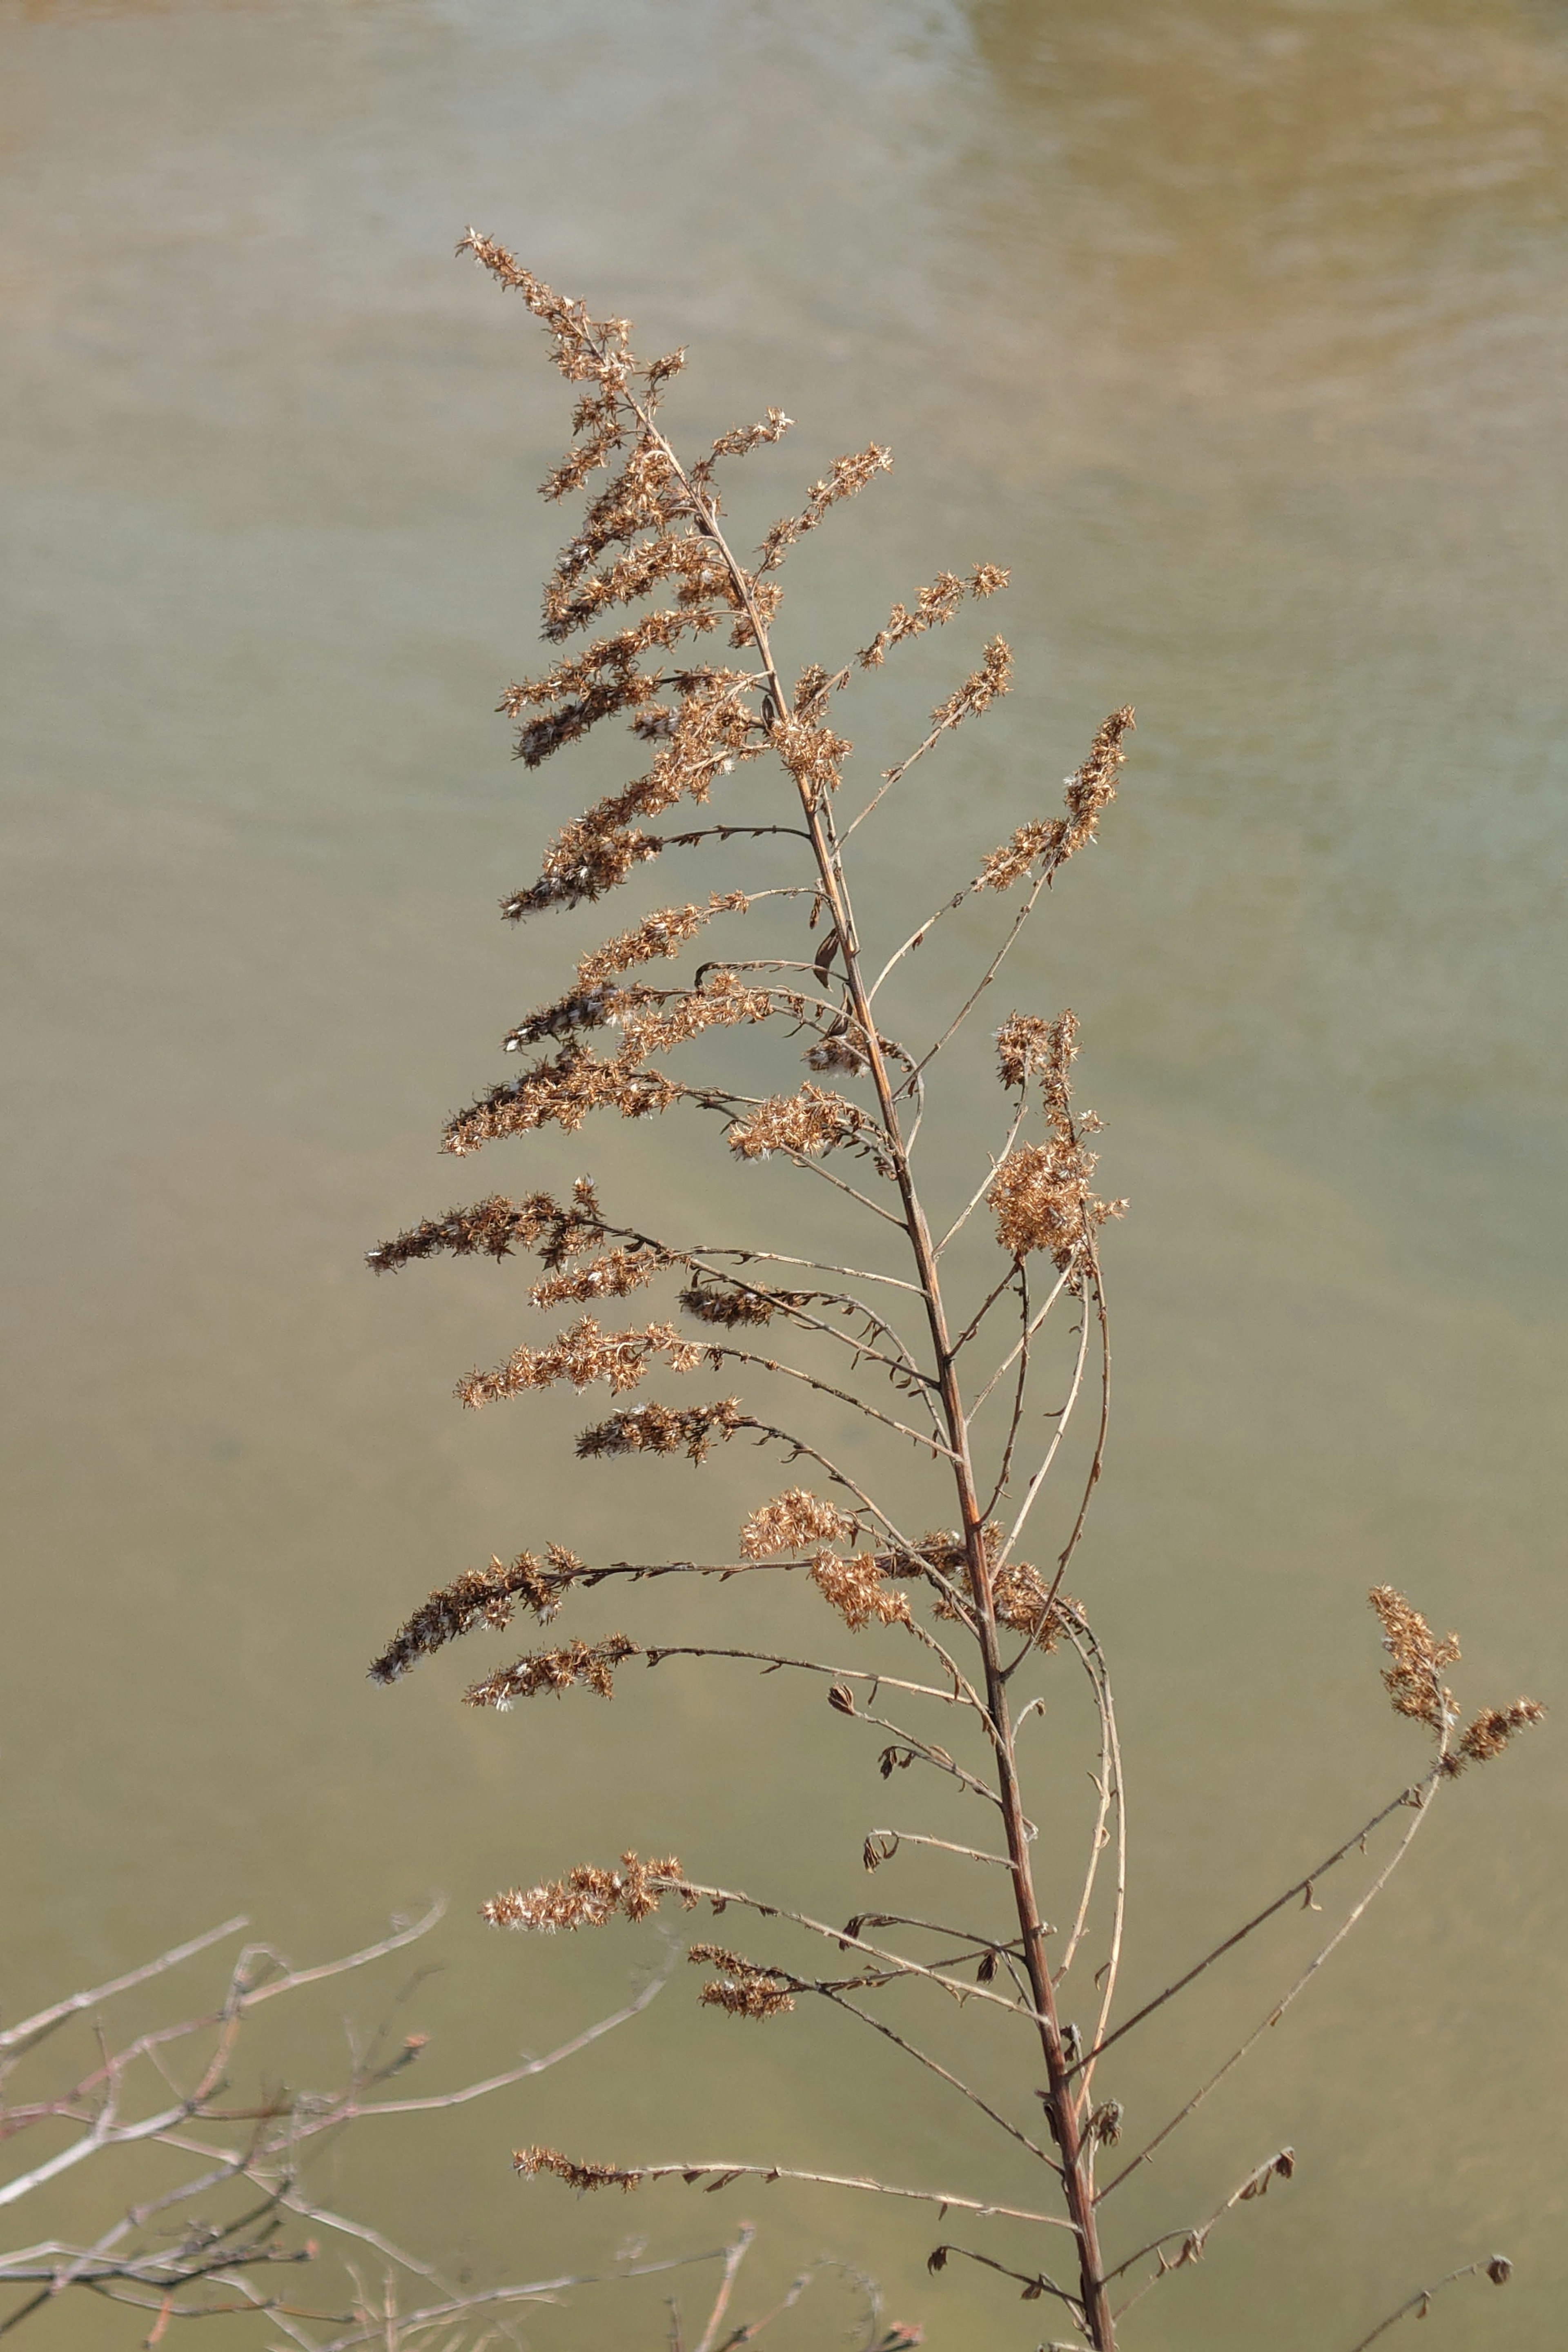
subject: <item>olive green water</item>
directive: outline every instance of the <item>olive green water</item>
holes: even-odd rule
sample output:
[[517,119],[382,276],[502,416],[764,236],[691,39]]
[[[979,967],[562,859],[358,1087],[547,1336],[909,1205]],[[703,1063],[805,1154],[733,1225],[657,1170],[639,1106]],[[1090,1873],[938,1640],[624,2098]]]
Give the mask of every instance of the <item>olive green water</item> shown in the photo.
[[[455,1703],[470,1659],[446,1660],[389,1693],[363,1665],[431,1582],[556,1535],[589,1555],[726,1543],[741,1507],[773,1490],[753,1460],[617,1470],[589,1481],[542,1439],[569,1433],[570,1411],[461,1413],[452,1380],[524,1334],[515,1268],[420,1268],[373,1285],[369,1242],[452,1199],[590,1165],[689,1213],[690,1129],[591,1131],[570,1145],[500,1146],[467,1177],[435,1155],[442,1116],[503,1066],[494,1040],[552,991],[583,926],[502,929],[492,908],[599,776],[509,766],[499,688],[534,661],[536,587],[554,520],[531,497],[562,436],[562,392],[516,306],[448,257],[471,218],[555,280],[637,319],[647,348],[693,348],[673,419],[697,435],[774,401],[803,421],[756,492],[763,519],[872,436],[899,455],[803,564],[788,655],[835,658],[940,564],[1009,563],[1019,688],[875,836],[869,919],[889,926],[1027,812],[1048,804],[1108,708],[1130,698],[1140,730],[1102,847],[1066,876],[1008,1001],[1079,1012],[1085,1094],[1110,1120],[1103,1173],[1133,1213],[1113,1237],[1120,1405],[1111,1469],[1077,1576],[1118,1667],[1134,1825],[1130,1989],[1155,1984],[1417,1769],[1418,1734],[1394,1723],[1363,1598],[1374,1580],[1467,1636],[1462,1696],[1510,1699],[1522,1685],[1560,1710],[1545,1731],[1452,1791],[1405,1872],[1320,1984],[1139,2190],[1152,2231],[1198,2218],[1288,2139],[1300,2170],[1218,2233],[1202,2268],[1163,2285],[1129,2340],[1334,2352],[1425,2277],[1505,2248],[1511,2286],[1458,2290],[1427,2321],[1426,2347],[1561,2343],[1567,2311],[1561,940],[1568,16],[1549,0],[1109,0],[1095,6],[338,0],[338,5],[0,5],[5,288],[7,1129],[3,1223],[10,1269],[3,1769],[5,2001],[11,2014],[242,1908],[300,1957],[367,1934],[434,1886],[454,1898],[412,2016],[435,2030],[429,2085],[548,2044],[620,1995],[640,1948],[628,1933],[537,1948],[472,1918],[496,1886],[629,1844],[847,1913],[862,1900],[859,1840],[871,1822],[910,1817],[814,1693],[722,1679],[731,1669],[665,1668],[605,1708],[474,1717]],[[605,2252],[630,2221],[658,2250],[763,2222],[758,2286],[826,2249],[863,2261],[936,2347],[1033,2343],[1050,2331],[976,2273],[926,2280],[931,2222],[868,2202],[739,2189],[696,2207],[678,2188],[634,2208],[516,2187],[508,2151],[531,2137],[599,2154],[781,2156],[945,2181],[971,2160],[969,2130],[871,2049],[814,2016],[763,2029],[699,2016],[680,1983],[627,2032],[530,2090],[430,2126],[383,2126],[333,2182],[426,2252],[531,2276]],[[1261,1950],[1105,2087],[1159,2121],[1278,1979]],[[540,2345],[663,2342],[657,2300],[608,2292],[530,2328]],[[868,772],[945,688],[960,650],[947,646],[867,703]],[[938,1189],[963,1184],[980,1147],[966,1113],[922,1148]],[[63,2312],[40,2343],[119,2341],[101,2310]],[[805,1596],[748,1597],[733,1622],[797,1629]],[[931,949],[924,977],[946,1001],[979,931]]]

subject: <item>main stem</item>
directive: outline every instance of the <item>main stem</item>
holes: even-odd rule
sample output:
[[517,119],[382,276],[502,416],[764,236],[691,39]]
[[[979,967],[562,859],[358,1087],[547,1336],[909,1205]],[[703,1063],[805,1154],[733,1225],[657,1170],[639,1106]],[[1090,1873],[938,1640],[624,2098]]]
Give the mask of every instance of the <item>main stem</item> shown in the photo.
[[1045,1928],[1036,1895],[984,1534],[984,1522],[931,1238],[909,1164],[891,1087],[864,984],[847,890],[831,851],[818,811],[804,785],[800,794],[829,908],[838,930],[847,984],[864,1037],[931,1330],[949,1441],[985,1681],[987,1711],[1025,1965],[1032,1994],[1047,2076],[1047,2113],[1062,2160],[1065,2194],[1079,2241],[1080,2300],[1095,2352],[1115,2352],[1114,2329],[1101,2269],[1093,2193],[1080,2127],[1079,2111],[1061,2037],[1047,1952]]
[[[987,1713],[1022,1947],[1047,2076],[1045,2107],[1061,2158],[1065,2196],[1079,2243],[1079,2299],[1093,2352],[1116,2352],[1114,2326],[1102,2272],[1092,2184],[1046,1953],[1046,1932],[1035,1892],[979,1500],[933,1244],[914,1182],[861,969],[851,902],[817,795],[798,775],[795,780],[817,866],[821,892],[837,932],[847,983],[871,1071],[929,1323],[949,1440],[986,1688]],[[789,709],[746,573],[723,539],[710,502],[694,490],[664,436],[658,437],[721,555],[744,608],[780,720]]]

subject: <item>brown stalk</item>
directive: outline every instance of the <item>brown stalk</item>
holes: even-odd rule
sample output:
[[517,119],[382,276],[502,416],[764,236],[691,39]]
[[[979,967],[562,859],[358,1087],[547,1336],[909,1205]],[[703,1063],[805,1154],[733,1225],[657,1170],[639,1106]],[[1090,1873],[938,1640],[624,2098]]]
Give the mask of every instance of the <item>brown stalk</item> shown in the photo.
[[[927,1312],[980,1638],[988,1714],[1026,1970],[1039,2023],[1039,2037],[1048,2079],[1047,2111],[1061,2158],[1068,2207],[1079,2242],[1080,2297],[1095,2352],[1114,2352],[1114,2326],[1103,2281],[1092,2189],[1082,2160],[1079,2122],[1046,1954],[1044,1926],[1034,1887],[1027,1828],[1016,1773],[984,1535],[984,1517],[978,1496],[933,1244],[908,1161],[894,1097],[860,965],[858,940],[847,886],[827,838],[819,801],[796,779],[826,905],[837,933],[850,1002],[867,1045],[869,1067],[903,1209],[905,1228]],[[742,571],[710,511],[703,515],[744,605],[776,708],[787,708],[766,635]],[[673,463],[675,456],[660,435],[661,446]]]

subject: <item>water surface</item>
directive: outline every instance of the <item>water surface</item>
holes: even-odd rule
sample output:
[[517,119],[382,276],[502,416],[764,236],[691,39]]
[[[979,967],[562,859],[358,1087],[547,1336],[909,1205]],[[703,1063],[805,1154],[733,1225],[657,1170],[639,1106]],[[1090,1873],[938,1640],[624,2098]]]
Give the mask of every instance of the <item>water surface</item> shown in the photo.
[[[1104,1174],[1134,1211],[1113,1240],[1120,1399],[1113,1463],[1081,1578],[1117,1665],[1128,1741],[1135,1890],[1131,1990],[1305,1864],[1413,1769],[1413,1736],[1384,1709],[1363,1596],[1384,1578],[1468,1639],[1464,1697],[1562,1699],[1564,222],[1568,29],[1560,7],[1521,0],[577,6],[491,1],[0,7],[9,332],[0,429],[11,550],[5,741],[11,1533],[2,1766],[8,2001],[105,1974],[241,1906],[300,1953],[370,1929],[433,1885],[455,1901],[421,2009],[453,2081],[542,2044],[618,1996],[637,1954],[628,1936],[542,1948],[487,1936],[471,1918],[493,1888],[581,1854],[675,1847],[690,1869],[763,1875],[810,1908],[859,1901],[858,1842],[890,1801],[805,1696],[694,1671],[556,1711],[476,1718],[456,1704],[466,1664],[443,1660],[388,1694],[363,1668],[433,1581],[555,1533],[588,1555],[626,1546],[627,1512],[678,1547],[722,1546],[758,1490],[756,1464],[588,1479],[545,1436],[575,1417],[554,1407],[460,1415],[459,1373],[510,1349],[526,1324],[520,1281],[457,1266],[373,1285],[364,1247],[413,1217],[498,1186],[620,1167],[626,1139],[507,1146],[467,1186],[435,1156],[444,1114],[502,1068],[495,1041],[539,997],[580,932],[494,918],[500,892],[529,877],[544,832],[612,772],[526,778],[492,712],[500,688],[535,660],[535,595],[552,520],[531,498],[562,434],[563,396],[515,306],[448,257],[471,218],[557,281],[693,349],[673,410],[695,438],[773,399],[803,421],[753,495],[764,520],[841,448],[890,441],[894,477],[802,555],[790,657],[836,658],[942,563],[1010,563],[1011,699],[869,849],[868,904],[889,928],[907,903],[1052,798],[1101,715],[1139,709],[1124,794],[1021,963],[1016,997],[1085,1022],[1085,1095],[1109,1118]],[[1207,2347],[1348,2343],[1421,2278],[1501,2244],[1515,2257],[1510,2343],[1559,2341],[1563,2222],[1563,1746],[1556,1725],[1464,1783],[1384,1906],[1144,2194],[1154,2228],[1202,2213],[1282,2139],[1301,2168],[1173,2283],[1133,2340]],[[488,2276],[600,2249],[626,2217],[513,2184],[507,2152],[531,2136],[595,2153],[716,2146],[938,2177],[967,2142],[902,2076],[815,2017],[755,2033],[695,2014],[684,1988],[650,2018],[506,2107],[376,2145],[341,2188]],[[973,2277],[926,2281],[923,2224],[778,2187],[759,2254],[770,2278],[823,2247],[864,2261],[933,2344],[1035,2342]],[[1271,1958],[1155,2043],[1117,2089],[1151,2124],[1219,2053],[1234,2007],[1252,2013],[1277,1980]],[[865,698],[851,730],[874,775],[960,656],[945,645]],[[637,1136],[636,1182],[682,1211],[699,1177],[674,1121]],[[540,2343],[661,2340],[658,2306],[541,2321]],[[710,2242],[715,2212],[647,2196],[636,2226],[661,2247]],[[1457,2295],[1427,2322],[1432,2350],[1493,2340],[1491,2305]],[[933,1183],[965,1181],[975,1129],[959,1108],[927,1139]],[[932,942],[923,982],[954,988],[979,934]],[[110,2340],[104,2315],[68,2309],[38,2340]],[[736,1625],[795,1623],[800,1598],[737,1602]]]

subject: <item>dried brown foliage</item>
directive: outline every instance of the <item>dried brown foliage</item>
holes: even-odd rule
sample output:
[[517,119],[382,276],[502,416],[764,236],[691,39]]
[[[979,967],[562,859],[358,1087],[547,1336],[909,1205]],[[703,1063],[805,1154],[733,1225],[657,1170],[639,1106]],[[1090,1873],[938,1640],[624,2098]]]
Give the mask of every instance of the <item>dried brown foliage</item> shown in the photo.
[[629,1656],[640,1654],[639,1645],[619,1633],[594,1644],[577,1639],[560,1648],[531,1654],[494,1673],[469,1687],[465,1696],[467,1705],[505,1711],[518,1699],[547,1693],[558,1695],[578,1684],[606,1698],[613,1696],[615,1669]]
[[794,1487],[759,1506],[748,1517],[741,1530],[740,1548],[742,1559],[763,1559],[787,1550],[797,1550],[850,1535],[855,1526],[854,1517],[803,1488]]
[[[1114,2352],[1121,2310],[1203,2251],[1213,2227],[1294,2170],[1289,2150],[1254,2168],[1209,2217],[1113,2256],[1106,2206],[1300,1993],[1378,1891],[1455,1770],[1494,1755],[1541,1711],[1531,1702],[1482,1711],[1462,1735],[1442,1671],[1457,1656],[1399,1596],[1379,1590],[1390,1696],[1431,1738],[1428,1767],[1311,1872],[1129,2016],[1118,2014],[1126,1884],[1121,1747],[1108,1667],[1085,1603],[1066,1591],[1104,1464],[1110,1383],[1102,1230],[1126,1205],[1094,1192],[1096,1118],[1074,1108],[1075,1014],[1014,1011],[995,1033],[996,1071],[1010,1099],[990,1149],[976,1136],[964,1185],[937,1209],[914,1158],[952,1045],[1056,876],[1094,839],[1116,793],[1132,709],[1104,719],[1057,814],[1027,814],[999,847],[975,841],[956,883],[876,965],[856,912],[848,848],[919,761],[1008,690],[1012,655],[998,636],[934,708],[922,738],[850,814],[851,745],[837,719],[850,680],[1006,585],[999,567],[938,574],[847,659],[807,662],[789,685],[773,649],[788,549],[889,468],[879,444],[837,460],[750,555],[738,549],[717,488],[723,469],[776,444],[789,422],[779,411],[684,459],[659,418],[678,359],[639,363],[625,320],[595,320],[481,237],[467,247],[540,320],[579,399],[573,447],[543,486],[550,499],[589,493],[543,593],[546,642],[604,631],[504,698],[530,767],[609,721],[630,731],[643,772],[555,834],[535,880],[503,903],[510,919],[596,900],[659,859],[768,839],[773,876],[645,913],[576,961],[571,987],[509,1033],[507,1049],[552,1049],[450,1122],[446,1149],[458,1155],[553,1124],[574,1134],[598,1110],[630,1120],[679,1108],[742,1163],[786,1162],[756,1179],[756,1223],[725,1241],[647,1226],[582,1181],[570,1202],[491,1200],[383,1245],[378,1268],[442,1251],[536,1252],[535,1304],[592,1303],[670,1279],[695,1339],[668,1319],[608,1331],[591,1315],[461,1384],[466,1402],[603,1381],[617,1394],[658,1375],[721,1365],[763,1394],[682,1405],[651,1398],[580,1432],[579,1459],[684,1454],[693,1465],[742,1433],[811,1478],[756,1502],[741,1526],[738,1559],[556,1564],[532,1556],[433,1594],[376,1664],[381,1679],[520,1601],[541,1618],[608,1580],[798,1574],[856,1639],[846,1660],[647,1633],[580,1637],[489,1675],[468,1694],[480,1706],[579,1685],[608,1696],[616,1666],[639,1652],[667,1684],[689,1660],[805,1678],[848,1742],[875,1727],[869,1763],[986,1809],[983,1831],[872,1829],[862,1848],[868,1871],[919,1845],[955,1872],[942,1917],[860,1914],[838,1927],[749,1890],[686,1881],[675,1862],[575,1870],[486,1906],[494,1923],[550,1930],[643,1916],[667,1894],[768,1921],[837,1974],[697,1944],[708,2007],[777,2019],[812,1999],[863,2021],[1004,2135],[1022,2181],[1014,2201],[822,2172],[787,2175],[929,2203],[1027,2235],[1025,2266],[943,2245],[1043,2298],[1094,2352]],[[1392,1822],[1404,1832],[1331,1938],[1256,2032],[1106,2181],[1096,2171],[1125,2133],[1127,2101],[1096,2094],[1104,2056],[1271,1918],[1300,1904]],[[1081,1880],[1041,1895],[1019,1726],[1080,1689],[1096,1755]],[[912,953],[944,916],[1022,885],[1021,903],[963,1002],[931,1013],[908,984]],[[912,2038],[914,2001],[935,1992],[969,2032],[1012,2033],[1018,2096],[998,2103]],[[582,2188],[787,2177],[771,2160],[605,2166],[536,2147],[517,2164]],[[675,1047],[743,1027],[747,1092],[664,1061]],[[948,1494],[952,1527],[915,1535],[909,1449]],[[686,982],[655,987],[648,967],[735,941],[717,916],[745,910],[745,956],[709,954]],[[791,1198],[829,1186],[845,1238],[789,1223]],[[1023,1557],[1026,1528],[1048,1484],[1058,1512],[1047,1566]],[[717,809],[684,832],[658,824],[681,802]],[[858,1414],[864,1443],[845,1446],[844,1414]]]
[[486,1570],[466,1571],[447,1586],[438,1589],[413,1613],[369,1670],[372,1679],[387,1685],[407,1672],[419,1656],[431,1654],[482,1622],[492,1630],[503,1630],[511,1621],[519,1601],[543,1623],[554,1613],[570,1585],[585,1572],[584,1564],[563,1548],[551,1543],[544,1561],[526,1550],[508,1566],[494,1557]]
[[1536,1701],[1523,1697],[1507,1708],[1482,1708],[1456,1740],[1451,1740],[1459,1720],[1457,1702],[1443,1680],[1443,1671],[1461,1657],[1457,1633],[1434,1638],[1425,1618],[1394,1588],[1380,1585],[1368,1597],[1384,1628],[1384,1644],[1392,1661],[1382,1675],[1394,1709],[1403,1716],[1424,1723],[1439,1737],[1444,1770],[1452,1778],[1468,1764],[1494,1760],[1519,1731],[1542,1722],[1546,1710]]
[[483,1915],[491,1924],[519,1929],[552,1933],[603,1925],[617,1915],[635,1923],[657,1914],[665,1895],[675,1895],[689,1910],[700,1898],[685,1883],[679,1859],[668,1857],[643,1863],[633,1851],[623,1853],[619,1871],[586,1864],[575,1865],[564,1879],[500,1895],[483,1906]]
[[786,1972],[758,1965],[718,1945],[699,1943],[689,1947],[687,1957],[690,1964],[712,1966],[719,1973],[714,1980],[703,1986],[699,1997],[703,2005],[718,2008],[730,2014],[758,2020],[789,2013],[795,2006]]

